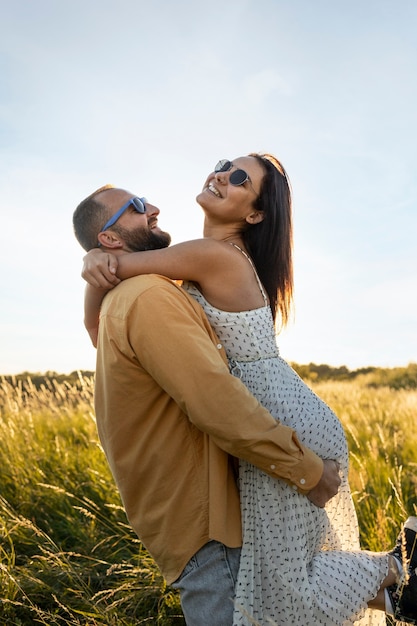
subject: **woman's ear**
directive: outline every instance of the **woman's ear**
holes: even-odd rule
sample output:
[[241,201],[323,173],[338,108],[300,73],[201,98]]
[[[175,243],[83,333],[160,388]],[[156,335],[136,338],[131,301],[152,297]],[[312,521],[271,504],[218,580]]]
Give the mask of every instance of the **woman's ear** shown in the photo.
[[263,211],[255,211],[246,216],[246,220],[249,224],[253,225],[259,223],[263,221],[265,216]]
[[123,248],[123,243],[116,233],[109,230],[98,233],[98,241],[101,246],[112,249],[116,249]]

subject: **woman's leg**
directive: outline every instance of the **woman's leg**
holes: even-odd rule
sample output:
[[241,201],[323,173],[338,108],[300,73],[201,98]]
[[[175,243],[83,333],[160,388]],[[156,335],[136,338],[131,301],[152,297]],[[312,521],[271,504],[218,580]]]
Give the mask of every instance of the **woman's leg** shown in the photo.
[[384,610],[398,620],[413,624],[417,624],[417,538],[417,517],[408,517],[397,539],[396,547],[389,552],[389,568],[388,573],[381,586],[376,597],[368,603],[370,608]]
[[382,581],[381,586],[375,598],[368,602],[369,608],[385,611],[386,609],[385,588],[395,585],[399,582],[401,574],[397,559],[391,555],[389,555],[389,566],[388,573],[384,580]]

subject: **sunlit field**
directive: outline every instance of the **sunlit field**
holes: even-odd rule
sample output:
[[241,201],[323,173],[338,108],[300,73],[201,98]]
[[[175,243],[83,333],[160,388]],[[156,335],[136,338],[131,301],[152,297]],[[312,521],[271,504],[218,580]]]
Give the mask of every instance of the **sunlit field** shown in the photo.
[[328,382],[312,385],[315,391],[334,409],[344,425],[350,450],[350,484],[354,496],[360,529],[362,547],[378,551],[392,548],[402,522],[410,515],[417,515],[417,391],[408,389],[393,390],[387,387],[371,388],[360,382]]
[[[57,625],[120,626],[147,625],[172,626],[184,624],[177,594],[165,584],[153,562],[129,527],[97,437],[93,408],[93,381],[91,375],[77,375],[68,379],[47,377],[3,378],[0,391],[0,624],[27,626],[31,624]],[[357,508],[363,547],[374,551],[392,548],[402,521],[410,514],[417,514],[417,392],[414,385],[394,385],[374,372],[357,376],[351,380],[316,380],[310,384],[337,413],[345,426],[351,452],[351,484]]]

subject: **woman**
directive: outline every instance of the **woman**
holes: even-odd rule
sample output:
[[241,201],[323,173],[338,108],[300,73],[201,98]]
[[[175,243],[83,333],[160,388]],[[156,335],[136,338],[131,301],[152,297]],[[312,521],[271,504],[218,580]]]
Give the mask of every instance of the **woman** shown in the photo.
[[[94,284],[112,286],[114,270],[121,279],[141,273],[161,273],[173,279],[185,278],[184,287],[203,307],[227,352],[232,371],[276,418],[295,429],[303,443],[324,459],[337,459],[342,479],[341,491],[321,510],[284,482],[275,480],[248,463],[240,462],[239,479],[244,540],[236,591],[234,625],[298,624],[309,625],[385,624],[385,587],[390,589],[389,598],[394,599],[395,585],[401,566],[390,554],[359,551],[358,528],[348,483],[348,452],[342,426],[330,408],[312,392],[280,356],[275,337],[275,324],[282,326],[288,321],[293,292],[291,195],[288,178],[282,165],[271,155],[253,154],[230,161],[220,161],[208,178],[197,200],[205,214],[204,239],[187,242],[161,250],[129,254],[118,258],[97,252],[89,253],[83,276]],[[86,300],[86,326],[97,326],[97,302]]]

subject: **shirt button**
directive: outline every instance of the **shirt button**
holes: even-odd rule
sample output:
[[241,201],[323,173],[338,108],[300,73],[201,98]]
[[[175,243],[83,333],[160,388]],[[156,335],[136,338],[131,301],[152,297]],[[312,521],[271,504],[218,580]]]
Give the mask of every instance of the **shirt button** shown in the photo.
[[222,344],[218,343],[220,344],[217,344],[217,348],[220,350],[222,348]]
[[276,465],[272,464],[270,467],[271,470],[275,470],[276,469]]
[[306,483],[306,480],[303,478],[300,479],[300,484],[303,485]]

